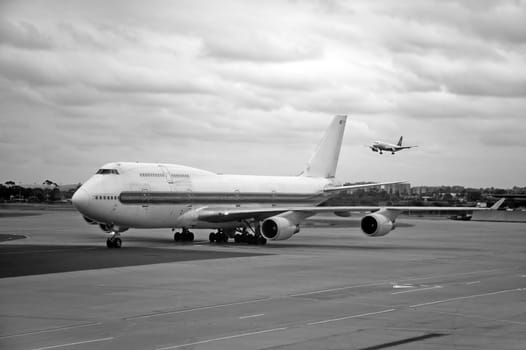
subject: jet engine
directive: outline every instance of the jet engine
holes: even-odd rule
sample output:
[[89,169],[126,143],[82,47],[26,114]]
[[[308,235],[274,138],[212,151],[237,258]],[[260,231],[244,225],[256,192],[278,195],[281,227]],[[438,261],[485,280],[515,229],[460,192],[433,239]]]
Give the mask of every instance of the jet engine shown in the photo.
[[266,239],[271,240],[285,240],[290,238],[296,233],[300,231],[299,225],[292,222],[288,219],[284,217],[279,216],[275,216],[266,219],[262,222],[261,227],[261,233]]
[[394,222],[389,218],[379,213],[373,213],[363,217],[361,221],[361,228],[364,233],[368,236],[373,237],[379,237],[387,235],[391,231],[395,228]]

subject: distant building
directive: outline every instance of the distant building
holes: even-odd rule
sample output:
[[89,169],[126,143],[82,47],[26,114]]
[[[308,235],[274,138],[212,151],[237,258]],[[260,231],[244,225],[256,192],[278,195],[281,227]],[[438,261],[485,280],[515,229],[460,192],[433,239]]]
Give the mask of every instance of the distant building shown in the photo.
[[[380,187],[372,187],[364,188],[363,191],[368,192],[381,190],[385,191],[389,194],[410,195],[411,193],[411,187],[409,183],[399,183],[395,184],[383,185]],[[345,185],[350,185],[365,184],[374,183],[372,182],[360,182],[358,183],[345,183]],[[354,193],[358,189],[352,189],[345,192],[348,194]]]
[[391,184],[382,186],[383,190],[390,194],[407,195],[411,194],[411,187],[409,183],[398,183],[396,184]]

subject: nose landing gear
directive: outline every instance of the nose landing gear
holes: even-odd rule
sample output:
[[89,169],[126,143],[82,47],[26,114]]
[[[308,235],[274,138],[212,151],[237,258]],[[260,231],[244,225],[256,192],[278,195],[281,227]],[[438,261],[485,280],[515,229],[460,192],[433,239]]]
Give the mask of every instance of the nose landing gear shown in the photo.
[[110,237],[108,238],[106,242],[106,246],[109,248],[121,248],[122,244],[122,241],[120,237],[120,233],[128,230],[128,228],[112,224],[99,224],[100,228],[104,231],[108,233],[110,233]]
[[107,239],[106,244],[107,248],[121,248],[122,244],[122,241],[120,237],[120,233],[118,232],[112,232],[112,236]]

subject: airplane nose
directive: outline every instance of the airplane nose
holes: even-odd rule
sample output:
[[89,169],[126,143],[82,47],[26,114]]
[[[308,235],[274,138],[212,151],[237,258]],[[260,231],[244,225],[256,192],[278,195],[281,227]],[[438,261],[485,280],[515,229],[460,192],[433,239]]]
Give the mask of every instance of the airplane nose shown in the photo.
[[89,198],[90,198],[89,194],[85,189],[81,188],[74,193],[74,194],[72,198],[72,203],[75,208],[80,212],[86,211],[89,205]]

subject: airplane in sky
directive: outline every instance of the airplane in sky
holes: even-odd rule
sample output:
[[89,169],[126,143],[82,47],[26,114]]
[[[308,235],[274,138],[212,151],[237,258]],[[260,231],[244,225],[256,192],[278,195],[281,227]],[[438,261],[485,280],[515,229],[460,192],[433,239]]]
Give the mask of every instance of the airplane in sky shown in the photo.
[[361,229],[367,235],[373,237],[384,236],[394,229],[396,217],[403,211],[442,210],[462,211],[485,210],[481,208],[385,207],[373,206],[331,207],[322,205],[328,199],[341,192],[353,189],[397,183],[391,182],[343,186],[335,177],[347,116],[335,116],[303,172],[297,176],[226,175],[181,165],[171,164],[121,162],[109,163],[103,166],[76,191],[72,199],[73,204],[88,223],[97,225],[110,235],[106,242],[108,248],[120,248],[122,243],[121,233],[131,228],[171,228],[174,241],[194,241],[194,234],[189,230],[195,228],[205,228],[217,230],[209,235],[210,242],[227,242],[230,237],[239,242],[254,244],[264,244],[269,240],[287,240],[300,231],[300,224],[305,219],[319,213],[333,213],[340,216],[349,216],[351,211],[370,211],[361,220]]
[[404,149],[408,149],[410,148],[417,147],[416,145],[412,146],[402,146],[403,139],[402,135],[396,145],[394,144],[388,143],[381,141],[376,141],[370,146],[369,146],[373,152],[379,152],[379,154],[383,154],[382,150],[383,151],[390,151],[394,156],[395,152],[397,152]]

